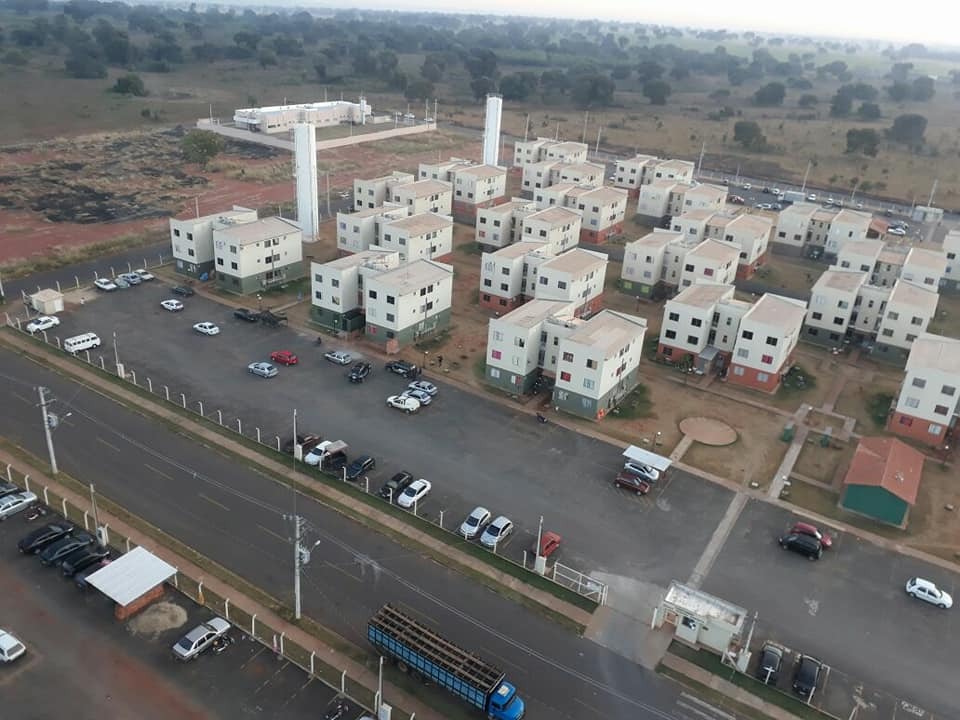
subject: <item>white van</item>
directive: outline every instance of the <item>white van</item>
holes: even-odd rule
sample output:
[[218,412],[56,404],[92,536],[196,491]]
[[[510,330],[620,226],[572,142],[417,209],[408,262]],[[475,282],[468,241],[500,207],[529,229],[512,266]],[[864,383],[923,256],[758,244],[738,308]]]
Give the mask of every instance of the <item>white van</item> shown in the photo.
[[101,340],[95,333],[90,332],[65,339],[63,347],[68,353],[73,353],[101,346]]

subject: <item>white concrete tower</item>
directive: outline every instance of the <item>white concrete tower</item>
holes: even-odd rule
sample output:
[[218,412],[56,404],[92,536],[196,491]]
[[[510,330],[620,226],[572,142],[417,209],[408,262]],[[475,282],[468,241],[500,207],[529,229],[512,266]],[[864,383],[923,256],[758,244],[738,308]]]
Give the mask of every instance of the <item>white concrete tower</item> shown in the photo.
[[297,200],[297,215],[304,242],[316,242],[319,226],[319,204],[317,170],[316,138],[315,127],[312,123],[297,123],[295,127],[295,169]]
[[502,95],[488,94],[486,100],[486,106],[482,160],[483,164],[497,166],[499,158],[501,127]]

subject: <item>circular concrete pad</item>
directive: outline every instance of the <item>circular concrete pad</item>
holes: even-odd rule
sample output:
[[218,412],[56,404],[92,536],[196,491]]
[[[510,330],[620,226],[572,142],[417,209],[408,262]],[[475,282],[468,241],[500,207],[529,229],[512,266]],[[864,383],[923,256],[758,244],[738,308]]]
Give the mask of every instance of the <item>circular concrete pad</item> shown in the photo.
[[682,420],[679,425],[681,432],[695,441],[709,446],[725,446],[734,443],[738,437],[737,432],[725,422],[713,418],[703,417],[690,417]]

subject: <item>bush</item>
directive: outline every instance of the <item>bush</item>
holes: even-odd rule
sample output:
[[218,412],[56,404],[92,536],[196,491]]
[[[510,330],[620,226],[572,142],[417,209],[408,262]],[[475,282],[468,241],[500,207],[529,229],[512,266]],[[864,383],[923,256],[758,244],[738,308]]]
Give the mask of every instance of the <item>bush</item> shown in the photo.
[[27,64],[28,60],[24,54],[16,50],[12,50],[3,55],[2,62],[5,64],[15,66],[22,66]]
[[142,79],[139,75],[130,73],[117,79],[112,91],[119,94],[136,96],[137,97],[145,97],[148,93]]

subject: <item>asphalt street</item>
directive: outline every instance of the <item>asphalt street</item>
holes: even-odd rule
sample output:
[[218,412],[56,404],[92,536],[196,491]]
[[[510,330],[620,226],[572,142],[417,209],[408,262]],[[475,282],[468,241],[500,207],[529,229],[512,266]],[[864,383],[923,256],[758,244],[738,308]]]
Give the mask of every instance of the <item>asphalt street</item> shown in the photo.
[[[362,646],[366,621],[385,601],[399,603],[441,630],[445,635],[501,665],[529,703],[530,718],[681,718],[677,705],[681,688],[599,646],[571,634],[534,613],[358,525],[302,496],[296,508],[310,525],[309,541],[318,543],[307,566],[303,599],[305,613]],[[291,530],[282,515],[293,511],[292,492],[211,449],[164,428],[98,394],[78,386],[19,356],[0,350],[0,404],[8,410],[0,415],[0,433],[42,457],[46,449],[33,396],[35,384],[50,387],[57,398],[60,412],[73,412],[55,433],[59,466],[74,476],[96,482],[98,490],[224,566],[289,601],[292,582],[292,549],[287,539]],[[447,702],[446,695],[437,691],[436,703]]]

